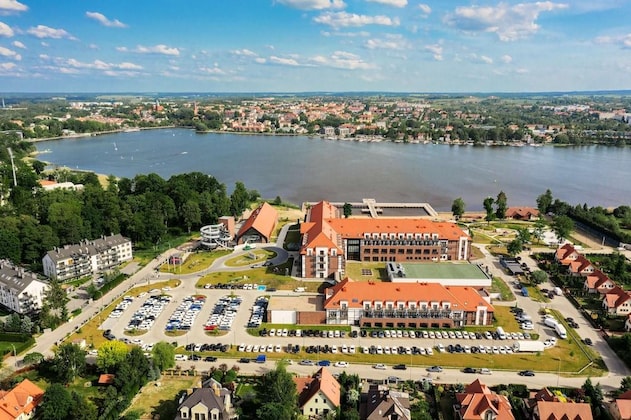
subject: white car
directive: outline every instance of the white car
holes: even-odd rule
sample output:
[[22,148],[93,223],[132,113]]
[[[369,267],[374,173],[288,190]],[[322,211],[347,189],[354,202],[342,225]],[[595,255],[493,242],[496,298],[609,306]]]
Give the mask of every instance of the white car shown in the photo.
[[345,368],[349,366],[349,363],[345,361],[339,361],[335,363],[334,366],[337,367]]
[[480,370],[479,368],[478,374],[489,375],[493,374],[492,373],[492,371],[490,369],[486,368],[481,368]]
[[442,343],[438,343],[436,347],[437,347],[437,348],[440,353],[444,353],[445,352],[445,348],[443,344]]
[[384,364],[376,364],[372,367],[375,369],[382,370],[386,370],[386,365]]

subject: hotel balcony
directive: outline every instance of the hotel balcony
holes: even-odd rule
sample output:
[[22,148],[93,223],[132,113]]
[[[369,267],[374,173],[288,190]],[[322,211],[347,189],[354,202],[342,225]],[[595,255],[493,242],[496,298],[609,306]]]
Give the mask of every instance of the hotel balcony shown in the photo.
[[461,319],[461,312],[455,312],[448,309],[438,309],[434,310],[424,309],[371,309],[362,311],[362,317],[369,318],[413,318],[436,319],[440,318],[457,319]]

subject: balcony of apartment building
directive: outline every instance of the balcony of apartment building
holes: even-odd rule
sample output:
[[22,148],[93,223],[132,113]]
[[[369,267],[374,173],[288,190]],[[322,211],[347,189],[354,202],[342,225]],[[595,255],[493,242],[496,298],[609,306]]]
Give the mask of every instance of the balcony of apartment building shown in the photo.
[[370,327],[388,327],[411,328],[451,328],[455,326],[463,326],[465,321],[461,311],[453,311],[448,308],[435,308],[424,307],[420,308],[366,308],[361,312],[360,321],[360,325]]

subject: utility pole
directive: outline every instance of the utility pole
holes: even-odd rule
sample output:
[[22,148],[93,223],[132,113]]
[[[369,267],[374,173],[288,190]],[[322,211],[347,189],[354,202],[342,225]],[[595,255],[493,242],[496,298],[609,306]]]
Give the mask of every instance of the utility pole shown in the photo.
[[11,161],[13,178],[14,183],[14,187],[17,187],[16,171],[14,163],[14,157],[11,148],[7,148],[7,149],[9,153]]

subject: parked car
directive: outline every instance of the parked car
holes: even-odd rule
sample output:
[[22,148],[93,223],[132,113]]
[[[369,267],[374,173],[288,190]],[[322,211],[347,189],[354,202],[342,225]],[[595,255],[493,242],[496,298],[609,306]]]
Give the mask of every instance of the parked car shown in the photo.
[[330,366],[331,362],[328,360],[322,360],[318,362],[318,366],[322,366],[326,367]]
[[474,368],[470,367],[466,367],[463,369],[463,373],[475,373],[478,371]]
[[386,365],[384,364],[376,364],[372,367],[375,369],[384,370],[386,369]]
[[348,362],[344,361],[339,361],[334,364],[335,367],[339,367],[344,368],[349,367],[350,364]]
[[432,366],[425,369],[429,372],[434,372],[439,373],[443,371],[443,368],[439,366]]
[[492,374],[492,371],[490,369],[486,368],[480,368],[478,372],[479,374],[488,375]]
[[407,368],[405,364],[398,364],[393,366],[393,369],[398,370],[406,370]]
[[531,377],[536,375],[535,374],[532,370],[524,370],[519,372],[518,371],[518,375],[523,376],[527,376]]
[[586,338],[585,337],[584,342],[587,345],[591,345],[593,344],[591,339],[590,338]]
[[238,359],[239,363],[250,363],[251,359],[246,357],[245,357]]

